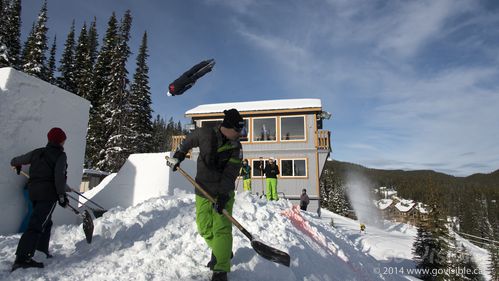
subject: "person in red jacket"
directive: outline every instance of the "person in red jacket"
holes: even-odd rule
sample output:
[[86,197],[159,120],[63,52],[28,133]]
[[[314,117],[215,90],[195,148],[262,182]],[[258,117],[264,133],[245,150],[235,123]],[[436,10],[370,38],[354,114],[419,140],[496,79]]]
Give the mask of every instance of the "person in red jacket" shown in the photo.
[[28,187],[29,197],[33,205],[33,211],[29,220],[28,227],[21,237],[16,252],[16,258],[11,271],[13,271],[19,268],[43,268],[43,264],[32,259],[36,250],[43,252],[49,257],[49,243],[52,224],[51,217],[57,203],[64,208],[68,205],[68,199],[66,193],[66,180],[67,158],[63,148],[66,138],[65,132],[59,128],[53,128],[47,133],[48,143],[45,147],[36,149],[25,154],[12,159],[10,164],[14,167],[19,175],[22,165],[30,165]]

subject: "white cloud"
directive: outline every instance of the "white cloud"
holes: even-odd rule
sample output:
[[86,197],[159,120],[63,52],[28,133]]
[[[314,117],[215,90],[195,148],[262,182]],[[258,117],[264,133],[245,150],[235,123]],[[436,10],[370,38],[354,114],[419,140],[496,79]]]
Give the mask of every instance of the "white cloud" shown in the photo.
[[[499,76],[496,66],[481,66],[470,60],[470,65],[446,65],[436,61],[425,71],[423,67],[413,65],[429,44],[452,43],[449,35],[460,34],[464,39],[456,43],[459,47],[467,50],[466,28],[473,26],[487,26],[492,23],[499,24],[498,19],[487,16],[480,20],[483,10],[473,1],[444,1],[385,2],[365,1],[329,1],[330,5],[314,9],[304,8],[294,12],[301,16],[290,21],[287,28],[293,31],[258,26],[259,20],[241,19],[238,31],[247,42],[272,60],[269,64],[281,70],[282,79],[289,90],[289,95],[303,95],[320,97],[333,113],[333,120],[325,123],[335,124],[333,136],[334,156],[349,161],[381,168],[432,169],[461,175],[476,172],[487,172],[499,168],[499,147],[495,144],[499,138],[499,109],[499,84],[490,81]],[[491,55],[496,48],[488,45],[486,36],[499,36],[498,31],[491,34],[481,34],[481,42],[471,45],[478,55]],[[458,21],[465,12],[473,15]],[[449,57],[459,56],[459,49]],[[468,36],[477,38],[476,33]]]

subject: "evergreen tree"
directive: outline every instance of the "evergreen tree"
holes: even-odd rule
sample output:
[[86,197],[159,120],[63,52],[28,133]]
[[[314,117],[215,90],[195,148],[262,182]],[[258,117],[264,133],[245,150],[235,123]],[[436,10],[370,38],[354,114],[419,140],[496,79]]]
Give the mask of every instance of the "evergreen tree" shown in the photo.
[[4,5],[6,21],[7,24],[5,25],[6,35],[5,39],[6,41],[6,45],[9,55],[9,66],[19,69],[21,65],[20,61],[21,45],[21,0],[12,0],[10,1],[6,1]]
[[430,273],[451,268],[449,259],[450,255],[449,250],[449,242],[450,238],[448,228],[442,216],[438,205],[436,199],[439,195],[435,192],[434,188],[430,186],[432,195],[431,198],[434,198],[431,203],[432,209],[429,215],[428,223],[423,224],[419,224],[418,228],[417,237],[413,245],[413,253],[415,256],[416,268],[424,270],[420,277],[424,280],[451,280],[451,277],[444,274],[438,275]]
[[488,248],[489,250],[490,255],[489,262],[489,267],[488,267],[490,274],[492,278],[491,280],[499,280],[499,244],[492,243]]
[[89,26],[87,39],[88,41],[87,43],[89,51],[89,60],[91,65],[94,66],[95,63],[97,58],[98,39],[98,35],[96,25],[96,19],[94,16],[94,20]]
[[4,0],[0,0],[0,67],[2,67],[9,66],[10,62],[9,56],[9,52],[7,46],[7,10],[5,6],[4,8]]
[[55,59],[56,53],[56,36],[54,36],[54,38],[52,46],[50,50],[50,56],[48,61],[47,76],[47,82],[48,82],[54,85],[56,84],[56,80],[54,75],[56,68],[56,57]]
[[89,99],[92,88],[92,84],[93,74],[92,76],[93,66],[90,57],[90,49],[88,45],[88,35],[87,30],[86,23],[84,23],[79,35],[76,45],[75,50],[74,69],[75,89],[76,87],[75,93],[80,96],[86,99]]
[[128,97],[129,93],[127,87],[129,82],[127,76],[126,62],[131,52],[128,45],[132,20],[130,11],[127,10],[121,22],[119,30],[119,40],[117,45],[111,54],[111,74],[108,78],[108,82],[103,91],[105,100],[102,106],[104,120],[104,124],[107,129],[105,138],[107,141],[104,147],[104,151],[100,160],[97,165],[100,169],[113,172],[118,170],[126,160],[130,152],[128,146],[132,134],[127,124],[129,120],[128,116],[129,108]]
[[48,28],[46,27],[47,17],[47,4],[46,0],[45,0],[39,13],[37,21],[33,26],[33,28],[28,37],[23,51],[22,58],[22,64],[21,68],[24,72],[29,74],[40,78],[46,80],[46,72],[45,59],[46,61],[45,53],[47,49],[47,34]]
[[168,144],[169,144],[168,140],[167,125],[164,119],[159,116],[161,115],[157,115],[153,122],[152,145],[152,152],[163,152],[167,151]]
[[58,86],[72,93],[76,93],[75,74],[75,21],[73,20],[68,34],[65,43],[60,62],[59,71],[61,75],[58,79]]
[[325,170],[320,180],[321,206],[335,213],[346,217],[349,213],[350,207],[345,187],[341,178],[331,170]]
[[[101,156],[104,152],[104,147],[107,139],[106,130],[104,124],[105,119],[103,105],[104,90],[111,75],[111,70],[110,66],[112,58],[112,52],[116,49],[119,42],[118,33],[118,24],[114,12],[108,21],[108,25],[101,49],[97,57],[96,63],[94,67],[93,89],[87,99],[93,104],[90,113],[89,127],[87,134],[86,161],[87,168],[97,168],[97,163],[101,160]],[[96,48],[96,45],[92,45],[92,34],[97,34],[92,32],[92,26],[96,27],[94,23],[89,30],[89,47],[91,55],[93,48]]]
[[129,97],[130,111],[129,117],[130,121],[129,125],[132,133],[130,145],[130,153],[140,153],[151,152],[152,146],[152,122],[150,89],[149,85],[148,68],[146,61],[148,56],[147,51],[147,33],[144,33],[137,57],[137,65]]

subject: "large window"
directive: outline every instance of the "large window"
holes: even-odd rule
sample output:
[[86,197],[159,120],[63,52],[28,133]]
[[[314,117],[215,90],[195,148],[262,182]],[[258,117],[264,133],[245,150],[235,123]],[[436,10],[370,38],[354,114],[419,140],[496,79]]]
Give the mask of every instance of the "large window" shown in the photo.
[[[252,162],[252,177],[262,177],[262,171],[264,171],[266,166],[268,165],[268,160],[266,159],[254,159]],[[263,165],[262,167],[262,163],[263,161]]]
[[306,140],[305,139],[305,116],[292,116],[288,117],[280,117],[281,123],[281,141]]
[[[210,128],[217,127],[222,124],[223,120],[224,119],[215,119],[213,120],[201,120],[201,127],[206,127]],[[245,123],[245,127],[247,132],[247,134],[245,137],[241,137],[240,140],[242,142],[248,142],[249,140],[249,118],[243,118]]]
[[216,119],[214,120],[202,120],[201,123],[201,127],[206,127],[211,128],[216,127],[222,124],[223,119]]
[[282,178],[283,177],[307,177],[307,163],[306,159],[282,159],[280,169]]
[[276,141],[276,119],[275,117],[271,117],[269,118],[253,118],[253,133],[252,131],[253,137],[253,141]]

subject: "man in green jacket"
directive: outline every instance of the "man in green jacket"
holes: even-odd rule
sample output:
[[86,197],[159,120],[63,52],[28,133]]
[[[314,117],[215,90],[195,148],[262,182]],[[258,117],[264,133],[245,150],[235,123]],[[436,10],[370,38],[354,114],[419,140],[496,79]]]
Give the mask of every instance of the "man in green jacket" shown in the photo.
[[251,187],[251,168],[248,163],[248,160],[244,158],[243,163],[241,169],[240,174],[243,178],[243,190],[251,192],[252,188]]
[[223,209],[232,214],[234,198],[235,181],[241,168],[242,148],[239,138],[244,132],[244,121],[236,109],[224,110],[225,117],[221,125],[215,128],[200,127],[187,136],[173,156],[166,163],[175,171],[190,149],[199,146],[199,155],[197,161],[197,171],[195,179],[198,184],[215,199],[217,204],[213,204],[196,189],[196,220],[198,231],[212,251],[212,257],[208,265],[213,272],[212,281],[225,281],[231,266],[232,244],[233,240],[232,233],[232,224],[222,213]]

